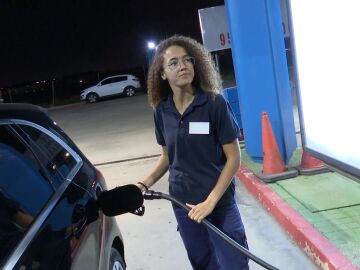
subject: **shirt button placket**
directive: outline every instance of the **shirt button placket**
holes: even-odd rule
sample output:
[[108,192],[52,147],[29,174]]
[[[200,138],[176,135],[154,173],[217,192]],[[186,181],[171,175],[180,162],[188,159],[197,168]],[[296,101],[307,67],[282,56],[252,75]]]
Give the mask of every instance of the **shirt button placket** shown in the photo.
[[185,132],[184,127],[184,121],[181,119],[179,119],[179,128],[181,136],[183,136]]
[[180,118],[178,124],[179,122],[178,131],[179,129],[178,138],[178,142],[177,140],[178,146],[177,150],[178,152],[178,157],[184,157],[184,135],[183,120],[181,119]]

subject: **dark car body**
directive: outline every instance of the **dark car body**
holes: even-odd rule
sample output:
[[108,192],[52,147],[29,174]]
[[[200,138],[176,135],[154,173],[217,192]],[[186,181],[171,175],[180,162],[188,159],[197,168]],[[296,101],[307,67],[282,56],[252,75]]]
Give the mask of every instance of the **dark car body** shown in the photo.
[[25,270],[30,269],[125,269],[123,243],[120,232],[114,218],[105,216],[96,208],[94,203],[106,186],[101,173],[95,168],[57,124],[50,118],[45,110],[37,106],[21,104],[0,104],[0,263],[0,268]]

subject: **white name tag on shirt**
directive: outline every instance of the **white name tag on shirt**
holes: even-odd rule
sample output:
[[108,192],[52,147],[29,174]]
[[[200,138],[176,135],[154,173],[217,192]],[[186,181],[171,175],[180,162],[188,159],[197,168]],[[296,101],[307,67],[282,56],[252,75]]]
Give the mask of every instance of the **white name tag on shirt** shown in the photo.
[[189,134],[209,134],[209,130],[210,126],[209,127],[209,122],[189,122]]

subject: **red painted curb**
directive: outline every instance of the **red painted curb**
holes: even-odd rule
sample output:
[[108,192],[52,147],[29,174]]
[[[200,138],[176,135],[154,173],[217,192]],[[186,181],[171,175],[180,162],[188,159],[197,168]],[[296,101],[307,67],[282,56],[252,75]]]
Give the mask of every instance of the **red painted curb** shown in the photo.
[[304,218],[268,186],[255,176],[252,171],[242,164],[236,174],[239,179],[254,196],[260,201],[267,211],[269,211],[279,223],[290,235],[294,241],[298,244],[320,269],[328,270],[359,270],[359,268],[355,267],[350,260],[346,257],[326,238],[318,231]]

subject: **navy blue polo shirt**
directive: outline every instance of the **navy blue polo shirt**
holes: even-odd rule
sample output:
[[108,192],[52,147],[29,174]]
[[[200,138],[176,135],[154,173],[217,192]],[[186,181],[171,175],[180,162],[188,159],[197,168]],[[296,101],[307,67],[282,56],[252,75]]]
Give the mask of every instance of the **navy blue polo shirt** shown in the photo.
[[[219,176],[226,162],[226,157],[222,149],[222,145],[234,141],[239,135],[239,128],[236,122],[235,117],[229,105],[222,95],[211,96],[211,94],[198,89],[193,101],[181,116],[174,105],[172,92],[157,106],[154,113],[156,139],[159,144],[167,147],[169,159],[169,193],[176,198],[184,203],[197,204],[205,200],[216,184]],[[226,205],[234,202],[234,193],[235,187],[233,181],[216,206]]]

